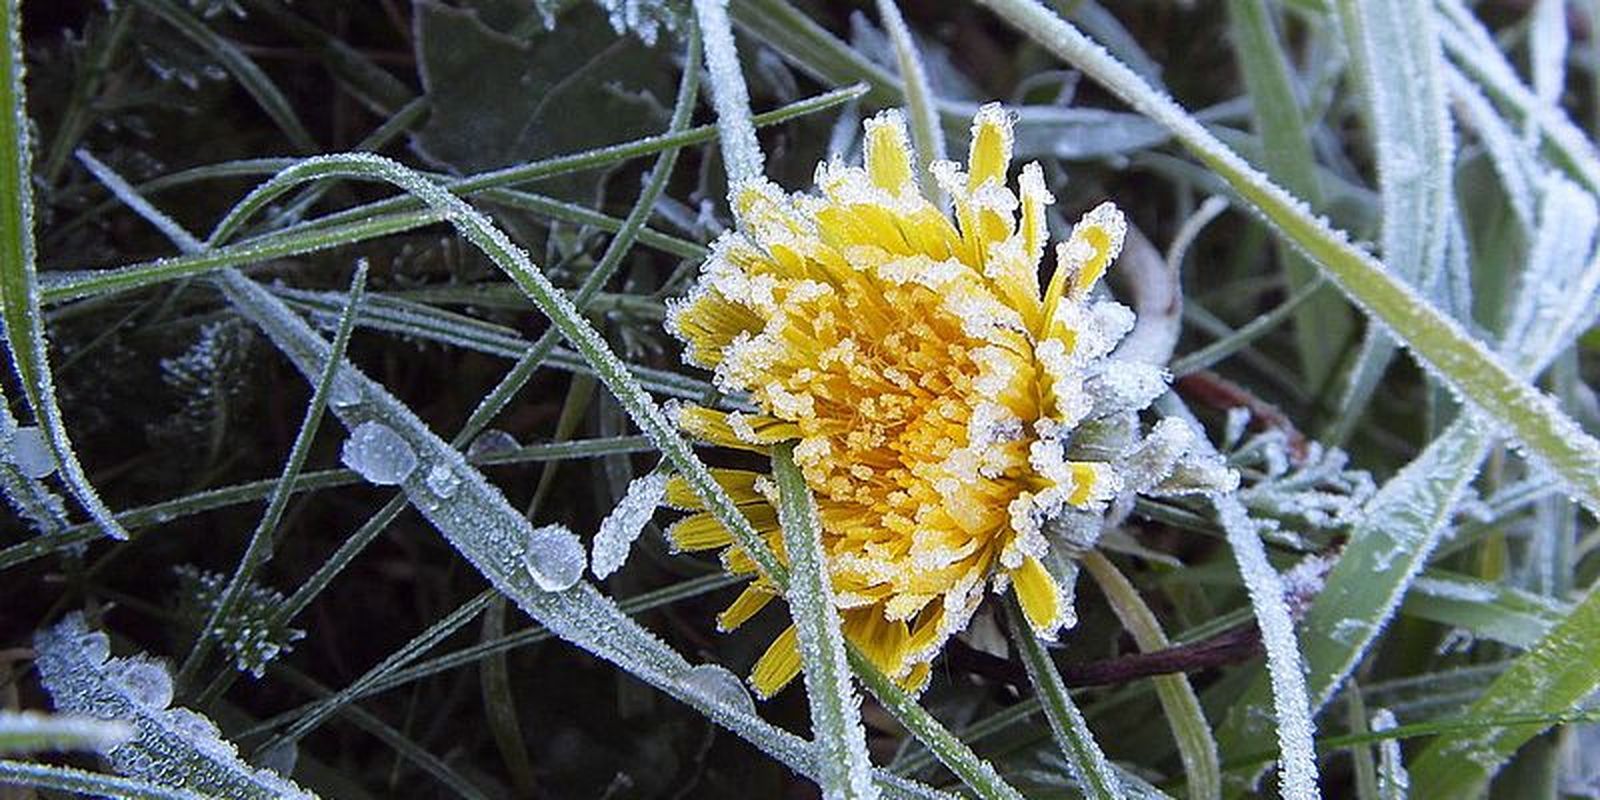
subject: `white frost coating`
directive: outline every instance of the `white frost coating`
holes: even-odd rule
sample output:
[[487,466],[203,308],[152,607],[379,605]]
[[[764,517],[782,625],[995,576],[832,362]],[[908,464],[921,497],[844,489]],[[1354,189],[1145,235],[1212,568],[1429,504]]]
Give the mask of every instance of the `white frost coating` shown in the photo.
[[628,557],[631,547],[664,499],[667,485],[667,475],[662,472],[654,472],[631,481],[621,501],[601,523],[592,544],[591,569],[597,578],[608,577],[621,567]]
[[367,421],[353,429],[341,449],[341,461],[367,481],[377,485],[399,485],[415,471],[418,461],[415,450],[390,427],[375,421]]
[[739,713],[754,716],[758,715],[755,702],[741,679],[725,668],[715,664],[703,664],[692,667],[678,681],[685,691],[699,696],[714,704],[725,706]]
[[453,496],[460,483],[460,479],[447,463],[436,463],[429,470],[424,479],[427,488],[441,499],[448,499]]
[[59,711],[101,719],[120,720],[133,727],[133,738],[108,750],[107,761],[121,774],[209,796],[266,800],[270,798],[312,798],[311,794],[275,774],[254,768],[240,760],[233,744],[221,738],[216,726],[203,716],[186,708],[168,708],[172,684],[163,666],[142,657],[130,659],[110,658],[105,634],[87,629],[81,613],[73,612],[52,628],[37,633],[34,641],[40,678]]
[[[1398,738],[1387,738],[1380,741],[1379,752],[1378,797],[1382,800],[1406,800],[1409,795],[1409,777],[1403,763],[1400,742]],[[1370,727],[1373,732],[1379,733],[1395,729],[1398,725],[1395,715],[1387,708],[1376,710],[1371,719]]]
[[5,459],[14,465],[25,477],[36,480],[49,476],[56,470],[56,460],[42,429],[36,426],[21,426],[14,430],[4,453]]
[[717,113],[719,136],[727,168],[730,198],[737,187],[747,181],[760,178],[764,171],[764,160],[751,118],[748,93],[742,73],[727,11],[727,0],[695,0],[694,5],[703,38],[706,68]]
[[1230,496],[1218,495],[1212,501],[1230,545],[1254,609],[1266,653],[1282,761],[1280,783],[1283,796],[1295,800],[1319,797],[1314,746],[1314,728],[1299,648],[1278,573],[1271,566],[1256,531],[1256,525],[1238,500]]
[[528,571],[540,588],[547,592],[560,592],[571,588],[578,583],[587,564],[586,554],[578,537],[564,525],[553,524],[534,529],[528,537],[523,556]]
[[359,381],[344,370],[340,370],[335,375],[328,389],[328,403],[335,407],[342,408],[348,408],[359,404],[362,398]]

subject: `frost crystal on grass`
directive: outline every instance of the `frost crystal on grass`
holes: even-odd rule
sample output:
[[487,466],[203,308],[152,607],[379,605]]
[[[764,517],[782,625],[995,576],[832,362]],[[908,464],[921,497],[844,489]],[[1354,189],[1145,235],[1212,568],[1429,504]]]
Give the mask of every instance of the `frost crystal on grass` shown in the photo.
[[586,554],[578,537],[564,525],[554,524],[534,529],[529,537],[524,550],[524,561],[529,572],[541,589],[548,592],[559,592],[570,588],[578,583],[586,566]]
[[460,483],[460,479],[448,464],[438,463],[431,467],[425,477],[424,482],[429,490],[443,500],[453,496]]
[[341,450],[341,461],[369,482],[379,485],[398,485],[411,475],[419,462],[413,448],[390,427],[375,421],[367,421],[353,429]]
[[623,565],[633,544],[665,497],[668,477],[663,473],[656,472],[633,480],[629,485],[622,500],[601,523],[592,545],[591,568],[596,577],[605,578],[612,574]]

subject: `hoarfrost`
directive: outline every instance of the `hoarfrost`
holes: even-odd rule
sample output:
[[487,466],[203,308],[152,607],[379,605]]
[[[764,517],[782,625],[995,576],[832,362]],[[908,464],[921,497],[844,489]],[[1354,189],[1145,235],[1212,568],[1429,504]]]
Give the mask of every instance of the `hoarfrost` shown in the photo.
[[410,445],[390,427],[375,421],[367,421],[353,429],[341,450],[341,461],[369,482],[378,485],[398,485],[411,475],[418,463],[417,455]]
[[[1397,738],[1385,738],[1379,744],[1379,764],[1378,787],[1380,800],[1405,800],[1409,795],[1409,776],[1403,764],[1400,742]],[[1374,733],[1381,733],[1395,729],[1398,725],[1394,714],[1388,709],[1380,709],[1373,714],[1369,726]]]
[[454,495],[460,483],[460,479],[447,463],[436,463],[429,470],[425,478],[425,484],[430,491],[442,499],[448,499]]
[[601,523],[592,545],[591,569],[597,578],[607,578],[623,565],[633,544],[665,497],[667,482],[666,473],[654,472],[631,481],[623,498],[613,510]]
[[272,773],[253,768],[239,759],[235,746],[221,738],[218,728],[202,715],[185,708],[168,708],[172,683],[163,666],[142,656],[129,659],[110,658],[105,634],[88,629],[81,613],[73,612],[52,628],[37,633],[34,642],[40,679],[59,711],[101,719],[122,721],[133,727],[133,738],[108,750],[107,761],[121,774],[207,796],[253,799],[314,797],[296,785]]
[[586,566],[586,554],[578,537],[564,525],[554,524],[534,529],[531,533],[524,549],[524,559],[527,569],[541,589],[547,592],[559,592],[570,588],[578,583]]

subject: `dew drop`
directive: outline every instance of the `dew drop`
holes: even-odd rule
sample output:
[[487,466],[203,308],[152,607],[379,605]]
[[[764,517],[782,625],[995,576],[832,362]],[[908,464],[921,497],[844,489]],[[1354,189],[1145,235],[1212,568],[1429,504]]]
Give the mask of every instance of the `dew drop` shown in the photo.
[[542,590],[549,592],[559,592],[572,587],[578,582],[587,566],[587,557],[583,546],[578,537],[563,525],[553,524],[535,529],[529,537],[524,554],[524,560],[528,570]]
[[157,663],[143,660],[131,660],[123,663],[119,683],[126,693],[137,703],[150,708],[164,709],[171,703],[173,696],[173,687],[171,677],[166,668]]
[[401,483],[415,470],[418,459],[412,447],[390,427],[374,421],[367,421],[352,430],[341,451],[341,461],[368,481],[378,485],[396,485]]
[[687,691],[724,707],[754,716],[757,712],[754,700],[741,680],[727,669],[715,664],[701,664],[690,669],[678,682]]
[[513,452],[522,447],[512,435],[504,431],[496,429],[488,429],[474,438],[467,451],[468,460],[478,461]]
[[346,370],[341,370],[335,376],[329,388],[328,402],[336,408],[348,408],[358,405],[362,400],[363,394],[358,380]]
[[56,470],[56,461],[42,430],[36,426],[23,426],[15,429],[12,436],[7,457],[26,477],[33,479],[42,479]]

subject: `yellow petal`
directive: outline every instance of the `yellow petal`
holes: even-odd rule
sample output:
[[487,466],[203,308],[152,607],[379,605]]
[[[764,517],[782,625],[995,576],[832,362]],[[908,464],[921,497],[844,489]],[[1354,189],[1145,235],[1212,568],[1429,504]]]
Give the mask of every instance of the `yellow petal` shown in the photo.
[[914,665],[907,674],[895,680],[901,689],[914,696],[919,695],[927,686],[931,673],[931,664],[927,662],[921,662]]
[[792,625],[775,639],[753,668],[750,682],[757,695],[764,699],[770,698],[792,681],[800,671],[801,665],[796,628]]
[[1052,636],[1062,623],[1062,607],[1060,593],[1055,581],[1037,558],[1028,555],[1021,566],[1009,572],[1025,615],[1034,631],[1042,636]]
[[766,416],[723,412],[698,406],[684,405],[677,409],[676,421],[681,429],[693,437],[716,445],[765,453],[769,444],[796,438],[801,435],[799,427],[793,423]]
[[846,637],[857,646],[868,659],[883,672],[892,677],[903,672],[907,645],[909,637],[905,624],[901,622],[892,622],[884,618],[882,609],[875,605],[845,612],[842,629]]
[[[672,525],[666,532],[675,549],[690,552],[725,547],[733,543],[733,536],[711,513],[703,512],[687,516]],[[776,531],[778,526],[776,511],[769,505],[762,503],[739,507],[758,532]]]
[[1063,298],[1080,301],[1099,280],[1112,260],[1120,253],[1127,230],[1126,221],[1118,207],[1108,202],[1101,204],[1084,215],[1075,226],[1068,241],[1057,244],[1057,266],[1045,295],[1046,331],[1054,318],[1056,308]]
[[740,594],[717,618],[718,631],[727,632],[735,630],[766,606],[775,595],[774,589],[758,580],[749,584]]
[[968,163],[968,189],[975,189],[991,179],[1003,183],[1012,157],[1013,134],[1011,116],[997,103],[989,103],[980,108],[973,121]]
[[888,109],[865,122],[865,164],[871,183],[898,196],[905,187],[914,185],[910,145],[903,115],[896,109]]
[[1091,462],[1071,462],[1069,466],[1074,483],[1073,487],[1068,497],[1068,502],[1077,507],[1084,507],[1095,501],[1116,493],[1115,476],[1103,464]]
[[[710,472],[713,478],[728,494],[735,504],[743,505],[765,502],[765,498],[754,489],[755,481],[762,476],[754,472],[734,469],[712,468]],[[674,474],[668,479],[664,501],[669,508],[688,511],[700,510],[704,508],[702,500],[682,475]]]
[[714,369],[721,361],[727,348],[740,333],[759,331],[764,323],[751,309],[741,304],[730,301],[719,292],[713,289],[699,293],[687,301],[669,306],[667,329],[686,344],[686,356],[692,362],[700,366]]

